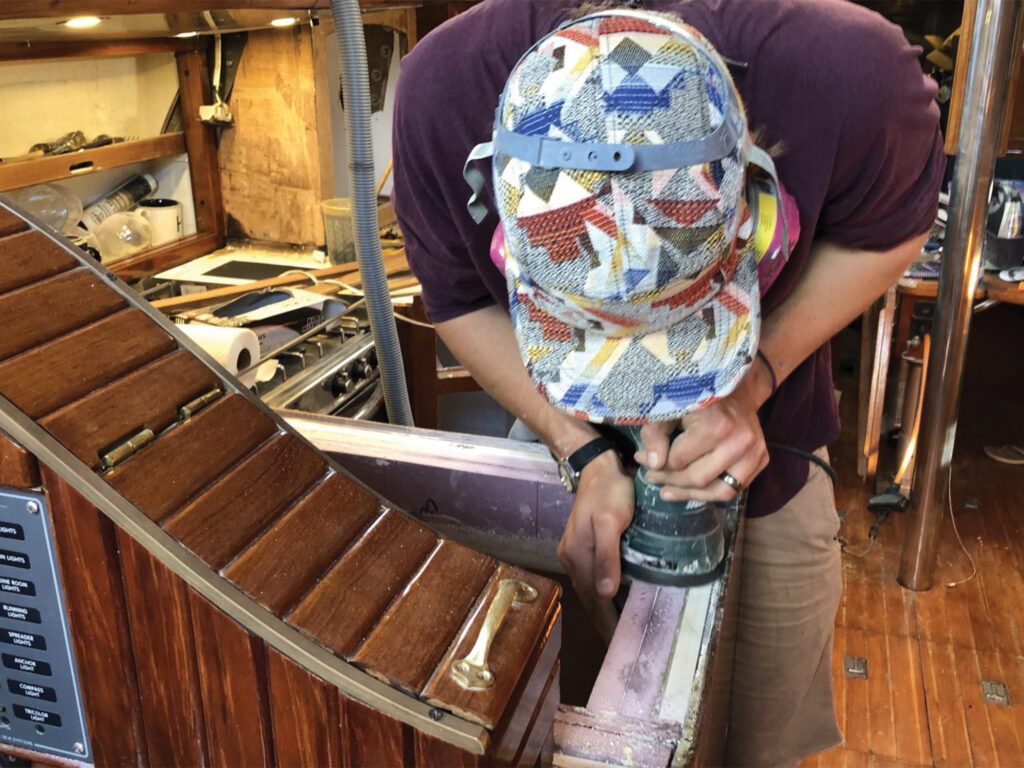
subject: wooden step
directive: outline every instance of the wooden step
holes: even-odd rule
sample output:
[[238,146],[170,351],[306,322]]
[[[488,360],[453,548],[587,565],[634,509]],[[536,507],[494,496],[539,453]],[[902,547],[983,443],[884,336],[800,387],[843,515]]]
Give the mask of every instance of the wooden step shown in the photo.
[[221,477],[227,470],[252,452],[277,431],[277,425],[266,413],[241,395],[229,394],[159,437],[136,454],[104,475],[105,480],[152,520],[159,522],[195,498],[211,483]]
[[28,229],[28,225],[20,218],[12,213],[0,208],[0,237],[5,237]]
[[338,559],[342,552],[381,512],[380,500],[344,476],[332,474],[278,521],[223,570],[223,575],[277,615],[282,616],[298,602],[315,584],[327,569]]
[[437,537],[428,529],[399,512],[388,511],[355,543],[288,617],[289,623],[319,638],[322,643],[344,658],[349,658],[391,602],[402,590],[438,543]]
[[3,269],[0,273],[0,294],[56,275],[76,267],[76,261],[53,241],[34,230],[17,234],[6,233],[3,228],[3,219],[0,219],[0,261],[3,265]]
[[134,309],[126,309],[0,363],[0,391],[31,418],[38,419],[172,351],[177,344],[168,334],[141,311]]
[[40,424],[59,440],[80,459],[94,469],[100,467],[100,454],[117,442],[146,429],[158,434],[177,421],[179,407],[219,387],[220,382],[212,371],[189,352],[177,350],[68,404],[40,420]]
[[97,275],[85,269],[75,269],[7,293],[0,296],[0,318],[3,318],[4,331],[0,338],[0,361],[61,336],[107,316],[126,306],[126,301]]
[[209,489],[166,522],[163,527],[203,559],[213,568],[218,570],[262,532],[327,472],[327,465],[323,457],[294,435],[280,434],[260,447],[256,452],[217,480]]
[[[414,693],[419,693],[436,668],[465,620],[467,614],[496,570],[498,564],[489,557],[451,541],[442,541],[380,619],[376,626],[352,657],[353,661],[387,682]],[[409,643],[410,634],[418,638],[416,643]]]

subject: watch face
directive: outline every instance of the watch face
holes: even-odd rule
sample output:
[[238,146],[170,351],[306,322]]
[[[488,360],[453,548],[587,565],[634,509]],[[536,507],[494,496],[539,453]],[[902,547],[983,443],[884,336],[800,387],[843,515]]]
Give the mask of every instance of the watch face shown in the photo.
[[563,485],[569,493],[576,493],[578,477],[576,472],[568,465],[565,459],[558,461],[558,471]]

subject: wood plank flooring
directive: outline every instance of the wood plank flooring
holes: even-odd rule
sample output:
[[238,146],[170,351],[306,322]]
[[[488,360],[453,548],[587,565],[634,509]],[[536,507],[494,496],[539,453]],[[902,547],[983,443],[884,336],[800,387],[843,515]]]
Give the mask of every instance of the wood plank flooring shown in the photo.
[[[842,534],[849,542],[843,561],[844,596],[837,615],[833,667],[837,712],[846,740],[844,746],[804,760],[802,768],[988,767],[1017,768],[1024,765],[1024,506],[1024,467],[998,463],[984,454],[984,445],[1024,444],[1024,308],[1003,305],[974,317],[954,456],[950,498],[958,530],[977,567],[977,575],[965,582],[973,568],[956,541],[948,509],[944,516],[934,588],[927,592],[910,592],[896,583],[906,515],[894,514],[882,526],[878,540],[865,555],[869,530],[876,518],[865,509],[870,490],[855,475],[856,373],[837,376],[844,419],[844,436],[831,452],[841,480],[838,504],[847,514]],[[1008,706],[985,701],[982,681],[1001,683],[1008,693]],[[849,677],[843,668],[846,655],[868,659],[868,679]],[[895,460],[883,455],[879,468],[891,471]],[[842,342],[836,345],[837,358],[844,354]]]

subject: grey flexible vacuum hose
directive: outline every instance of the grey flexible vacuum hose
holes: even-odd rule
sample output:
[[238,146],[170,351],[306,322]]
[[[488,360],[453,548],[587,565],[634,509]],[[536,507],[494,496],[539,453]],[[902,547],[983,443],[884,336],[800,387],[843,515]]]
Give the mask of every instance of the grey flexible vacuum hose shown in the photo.
[[370,124],[369,77],[361,14],[357,0],[330,0],[340,52],[342,91],[344,95],[352,207],[356,240],[356,250],[380,372],[386,409],[390,423],[412,426],[413,420],[404,375],[403,363],[380,243]]

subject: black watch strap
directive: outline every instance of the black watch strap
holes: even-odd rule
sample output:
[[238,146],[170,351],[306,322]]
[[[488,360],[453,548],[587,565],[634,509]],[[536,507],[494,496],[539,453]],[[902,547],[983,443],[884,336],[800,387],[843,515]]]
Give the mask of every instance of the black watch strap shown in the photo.
[[575,493],[580,473],[593,459],[609,450],[616,450],[616,444],[606,436],[598,436],[582,446],[568,456],[559,461],[560,474],[564,485],[569,492]]

